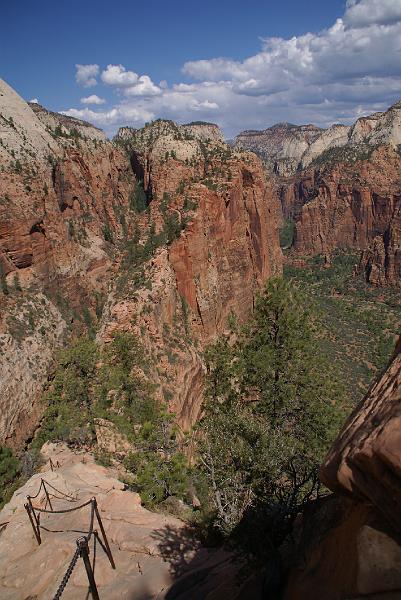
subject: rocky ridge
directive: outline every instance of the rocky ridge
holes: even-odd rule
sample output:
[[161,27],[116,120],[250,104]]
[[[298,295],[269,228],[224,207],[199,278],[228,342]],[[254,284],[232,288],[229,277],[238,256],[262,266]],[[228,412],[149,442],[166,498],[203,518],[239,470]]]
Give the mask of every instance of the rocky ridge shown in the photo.
[[[277,231],[279,206],[259,161],[254,155],[231,151],[223,142],[217,126],[196,123],[183,126],[160,120],[140,130],[123,129],[114,143],[104,139],[98,129],[25,102],[2,81],[0,101],[0,153],[2,176],[0,183],[0,266],[1,270],[0,339],[1,347],[0,442],[18,446],[32,433],[42,409],[38,401],[57,350],[72,335],[99,324],[98,343],[107,343],[117,330],[135,331],[157,365],[155,378],[160,394],[178,414],[183,427],[194,421],[200,409],[203,368],[199,353],[204,343],[223,329],[231,310],[244,319],[251,308],[256,291],[267,277],[282,270]],[[131,257],[142,253],[148,240],[147,254],[133,264]],[[142,185],[145,206],[136,206]],[[19,356],[18,363],[10,362],[10,354]]]
[[[296,255],[311,255],[322,254],[329,256],[335,250],[356,250],[362,253],[359,270],[364,272],[368,281],[376,285],[399,285],[401,278],[399,262],[400,243],[399,220],[401,189],[400,169],[401,165],[400,143],[401,135],[401,104],[397,103],[387,111],[358,119],[352,127],[334,126],[321,132],[302,155],[295,172],[276,178],[277,191],[280,196],[284,219],[293,220],[295,229],[292,250]],[[291,127],[286,133],[291,134]]]

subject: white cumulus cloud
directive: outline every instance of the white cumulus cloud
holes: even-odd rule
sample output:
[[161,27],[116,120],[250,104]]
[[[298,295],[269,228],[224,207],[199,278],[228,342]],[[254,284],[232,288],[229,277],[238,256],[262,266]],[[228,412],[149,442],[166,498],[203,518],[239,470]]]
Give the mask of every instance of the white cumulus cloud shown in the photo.
[[[383,110],[401,98],[401,0],[348,0],[343,14],[329,27],[319,32],[311,32],[290,38],[270,37],[262,40],[260,51],[252,56],[239,60],[217,57],[210,59],[185,62],[183,69],[186,81],[177,81],[170,85],[163,81],[157,86],[148,75],[139,75],[122,65],[108,65],[102,72],[100,78],[104,84],[113,88],[117,94],[115,105],[110,111],[99,111],[85,117],[113,133],[118,125],[141,124],[154,116],[173,119],[182,122],[196,119],[215,120],[230,137],[243,128],[264,128],[282,120],[298,123],[312,122],[324,126],[337,122],[350,123],[362,114]],[[95,79],[99,72],[98,65],[80,65],[80,83]]]
[[97,84],[97,76],[99,72],[99,66],[96,64],[88,64],[84,65],[80,64],[76,64],[76,82],[80,85],[84,87],[91,87]]
[[80,102],[83,104],[90,105],[101,105],[106,103],[106,100],[100,97],[95,94],[89,95],[91,96],[81,98]]

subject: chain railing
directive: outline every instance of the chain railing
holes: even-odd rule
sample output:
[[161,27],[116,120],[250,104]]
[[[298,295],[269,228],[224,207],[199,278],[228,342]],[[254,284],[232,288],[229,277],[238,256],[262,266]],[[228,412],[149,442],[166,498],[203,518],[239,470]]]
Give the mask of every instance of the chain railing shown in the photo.
[[[59,600],[77,563],[79,557],[82,558],[86,571],[88,579],[89,587],[93,600],[99,600],[99,596],[97,588],[93,569],[89,557],[89,544],[93,534],[97,540],[99,537],[97,530],[94,530],[94,525],[95,517],[99,528],[103,543],[100,544],[108,558],[112,568],[115,569],[115,564],[101,518],[98,507],[96,498],[94,497],[78,506],[72,508],[60,510],[54,510],[51,501],[50,494],[53,498],[62,499],[66,499],[70,502],[75,502],[78,500],[70,495],[60,491],[42,478],[38,492],[33,496],[28,495],[26,504],[24,506],[27,512],[36,539],[39,546],[42,542],[40,519],[40,514],[54,514],[56,515],[74,512],[90,505],[90,520],[87,534],[76,539],[77,548],[53,599],[54,600]],[[32,500],[38,498],[42,489],[46,497],[45,508],[32,505]],[[55,491],[59,496],[54,495]]]

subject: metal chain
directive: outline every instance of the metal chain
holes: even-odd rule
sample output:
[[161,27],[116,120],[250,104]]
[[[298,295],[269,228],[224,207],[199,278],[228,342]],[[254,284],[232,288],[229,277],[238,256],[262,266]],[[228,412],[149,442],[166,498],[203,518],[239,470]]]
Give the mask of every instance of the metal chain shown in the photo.
[[80,550],[81,549],[77,548],[70,563],[64,576],[55,595],[54,594],[53,600],[58,600],[60,599],[65,588],[72,573],[75,566],[80,555]]

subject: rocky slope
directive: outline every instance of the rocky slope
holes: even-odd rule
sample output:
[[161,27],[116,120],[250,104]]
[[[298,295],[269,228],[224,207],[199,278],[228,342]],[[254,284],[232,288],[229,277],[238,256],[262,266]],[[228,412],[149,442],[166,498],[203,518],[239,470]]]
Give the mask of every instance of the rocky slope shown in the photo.
[[[56,489],[48,487],[53,510],[71,509],[95,496],[116,567],[113,570],[98,538],[92,537],[89,547],[96,583],[100,597],[109,599],[132,598],[152,599],[173,598],[216,598],[216,593],[238,599],[247,597],[247,584],[239,585],[235,579],[235,567],[223,551],[203,549],[184,523],[176,518],[150,512],[141,506],[139,494],[126,490],[114,471],[95,464],[91,455],[83,453],[73,454],[66,446],[47,444],[42,450],[47,461],[41,472],[33,476],[13,497],[0,513],[0,597],[5,600],[19,600],[30,597],[39,600],[53,598],[75,551],[77,538],[89,532],[90,506],[65,514],[41,514],[41,530],[42,544],[38,545],[24,507],[27,495],[36,496],[42,478]],[[82,560],[78,561],[61,597],[68,599],[84,598],[87,594],[88,581]],[[33,502],[34,506],[45,507],[46,500],[43,490]]]
[[0,160],[2,175],[0,182],[0,270],[1,280],[0,311],[0,344],[2,350],[0,364],[0,441],[21,442],[35,425],[38,408],[36,403],[56,351],[64,342],[71,329],[79,330],[88,321],[94,319],[102,298],[107,292],[114,262],[114,247],[106,239],[122,240],[124,233],[119,214],[127,214],[127,228],[132,228],[132,220],[128,206],[134,178],[124,153],[109,142],[99,139],[98,131],[87,125],[80,127],[88,134],[84,138],[78,129],[76,121],[63,117],[53,130],[56,114],[48,121],[48,113],[35,104],[35,112],[6,83],[0,82]]
[[[0,442],[18,446],[32,433],[42,409],[38,401],[56,352],[72,334],[82,332],[100,323],[99,342],[107,342],[116,330],[136,331],[157,366],[155,382],[159,384],[159,392],[177,412],[183,427],[194,420],[199,410],[202,380],[201,345],[223,328],[230,311],[244,318],[252,306],[255,292],[267,277],[282,270],[277,232],[278,204],[256,156],[229,150],[216,126],[199,122],[177,127],[173,122],[158,121],[142,130],[123,129],[115,142],[106,141],[102,132],[88,124],[25,103],[6,83],[0,82],[0,162],[2,173],[0,184],[0,382]],[[143,206],[137,206],[142,193],[138,181],[142,179],[146,195]]]
[[336,495],[319,501],[312,505],[304,518],[298,549],[299,555],[291,572],[285,599],[321,597],[331,600],[347,598],[399,598],[401,590],[401,526],[399,506],[401,492],[400,443],[400,414],[401,346],[399,342],[394,357],[387,369],[374,383],[366,396],[348,420],[329,453],[321,470],[321,479]]

